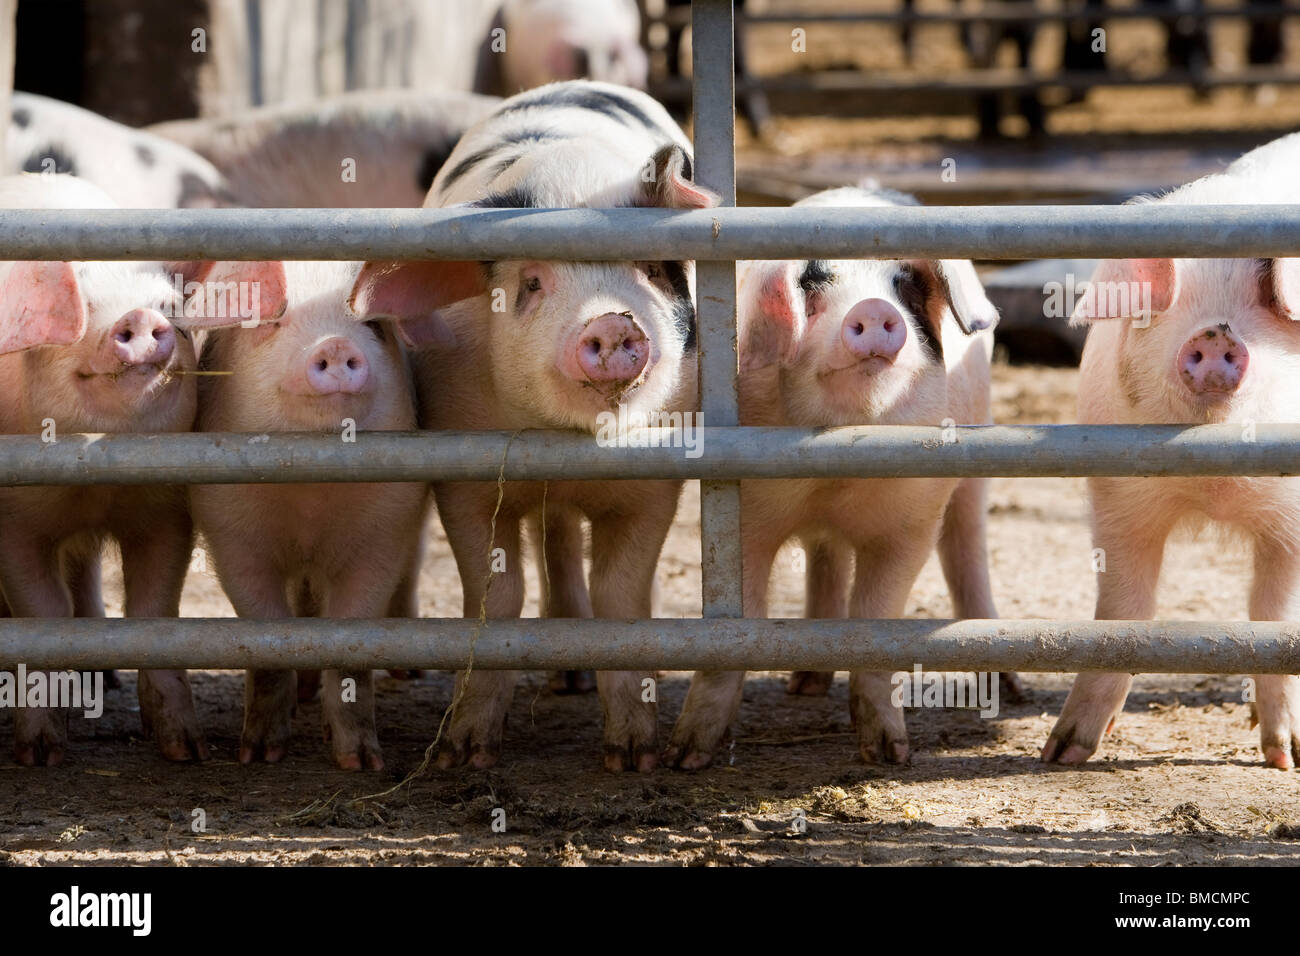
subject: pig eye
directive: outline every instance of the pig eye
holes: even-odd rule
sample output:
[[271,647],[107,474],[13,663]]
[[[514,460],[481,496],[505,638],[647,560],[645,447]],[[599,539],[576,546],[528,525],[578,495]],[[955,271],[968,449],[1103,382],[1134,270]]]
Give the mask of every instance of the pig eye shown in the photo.
[[532,293],[540,291],[542,286],[540,278],[536,276],[530,276],[525,279],[524,285],[525,291]]
[[653,279],[661,277],[661,270],[657,263],[648,263],[645,270],[647,277]]
[[364,323],[375,335],[379,342],[383,343],[387,342],[387,334],[383,322],[379,320],[369,320]]

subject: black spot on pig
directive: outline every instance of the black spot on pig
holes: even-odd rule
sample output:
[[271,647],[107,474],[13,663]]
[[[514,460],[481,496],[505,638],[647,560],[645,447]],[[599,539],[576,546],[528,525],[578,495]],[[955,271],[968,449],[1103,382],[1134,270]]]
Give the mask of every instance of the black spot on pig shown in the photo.
[[570,85],[565,84],[554,87],[545,87],[536,93],[515,98],[500,109],[496,115],[503,115],[525,109],[540,108],[577,108],[599,113],[626,125],[636,124],[652,131],[669,134],[662,126],[630,98],[609,90],[595,89],[579,84]]
[[835,276],[833,271],[828,262],[824,260],[809,260],[800,274],[799,279],[800,286],[805,295],[825,289],[833,283]]
[[697,343],[697,318],[684,263],[677,261],[665,261],[660,264],[662,275],[672,293],[672,304],[674,324],[683,333],[685,351],[694,351]]
[[932,324],[932,307],[935,291],[927,280],[912,266],[904,263],[894,277],[894,290],[909,319],[909,325],[916,334],[920,344],[926,348],[929,354],[941,361],[943,357],[942,341]]
[[54,144],[50,144],[33,152],[24,160],[22,167],[23,171],[34,173],[52,172],[76,175],[77,171],[77,166],[69,152],[65,152],[62,148]]
[[31,110],[25,107],[15,107],[11,113],[11,119],[13,124],[19,128],[25,128],[30,124],[31,118]]
[[151,146],[145,143],[136,143],[134,147],[135,153],[140,163],[147,167],[153,167],[156,163],[156,156]]
[[521,186],[504,191],[494,192],[468,204],[473,207],[487,209],[516,208],[539,208],[536,197]]
[[[450,169],[440,188],[447,189],[478,165],[499,153],[513,146],[537,143],[562,138],[566,138],[546,130],[533,129],[517,131],[501,137],[489,145],[466,156]],[[524,153],[520,152],[511,157],[508,162],[501,163],[493,175],[498,175],[521,157]]]

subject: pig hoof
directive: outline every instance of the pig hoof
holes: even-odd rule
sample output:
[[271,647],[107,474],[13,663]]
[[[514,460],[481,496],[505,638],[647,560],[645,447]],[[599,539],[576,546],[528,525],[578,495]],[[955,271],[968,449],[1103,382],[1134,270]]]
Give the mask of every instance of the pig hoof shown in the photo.
[[596,689],[597,685],[595,672],[587,670],[553,671],[548,676],[548,685],[551,691],[558,695],[581,694],[590,692]]
[[1265,748],[1264,754],[1265,764],[1276,769],[1287,770],[1293,769],[1295,765],[1293,754],[1288,752],[1287,748],[1274,746]]
[[659,754],[653,744],[634,747],[630,748],[607,744],[604,751],[604,766],[607,771],[617,773],[632,769],[642,773],[652,772],[659,764]]
[[1053,762],[1063,765],[1076,765],[1086,762],[1096,750],[1095,746],[1090,747],[1084,744],[1072,741],[1069,733],[1059,736],[1055,734],[1051,735],[1041,751],[1041,761],[1049,763]]
[[372,721],[337,719],[332,725],[328,720],[323,723],[323,735],[326,742],[331,744],[333,759],[339,768],[345,770],[382,770],[384,764],[374,725]]
[[871,740],[860,738],[859,745],[859,751],[862,758],[868,764],[890,763],[895,764],[906,764],[909,760],[909,746],[907,740],[889,739],[883,735]]
[[494,747],[475,744],[469,747],[457,747],[449,743],[443,745],[437,759],[438,769],[449,770],[466,764],[470,769],[484,770],[489,769],[498,763],[500,756],[500,745]]
[[692,746],[671,744],[662,754],[661,761],[666,767],[689,771],[701,770],[710,766],[713,759],[711,751]]
[[804,671],[796,671],[791,674],[787,685],[786,693],[791,695],[814,696],[823,696],[827,694],[834,680],[834,672]]
[[26,767],[41,766],[54,767],[61,763],[65,755],[66,739],[66,715],[58,712],[49,712],[20,710],[15,712],[15,731],[14,754],[18,763]]
[[164,759],[174,762],[206,761],[210,755],[204,736],[198,726],[197,719],[191,708],[190,714],[167,714],[146,724],[142,712],[142,722],[145,726],[145,735],[154,737]]

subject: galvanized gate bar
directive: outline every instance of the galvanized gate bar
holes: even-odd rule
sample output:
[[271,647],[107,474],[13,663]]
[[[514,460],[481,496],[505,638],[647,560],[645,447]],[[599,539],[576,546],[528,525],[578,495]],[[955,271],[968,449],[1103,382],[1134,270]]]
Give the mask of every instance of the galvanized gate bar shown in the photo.
[[188,259],[353,259],[386,258],[472,259],[535,258],[567,260],[688,259],[709,261],[759,259],[955,257],[985,259],[1144,257],[1300,257],[1300,205],[1115,206],[1055,205],[857,208],[732,208],[679,211],[655,209],[491,210],[468,212],[440,209],[0,210],[0,260],[43,259],[183,260]]
[[1229,424],[1192,426],[850,426],[835,428],[705,428],[694,434],[698,456],[682,446],[684,431],[654,428],[628,434],[659,446],[621,448],[584,433],[558,431],[360,432],[355,443],[316,433],[220,433],[68,435],[49,445],[36,436],[0,436],[0,485],[184,484],[463,480],[556,480],[953,477],[960,476],[1019,476],[1028,477],[1223,475],[1266,476],[1300,475],[1300,424]]
[[[733,10],[731,0],[696,0],[692,3],[693,95],[693,132],[697,181],[719,194],[723,207],[735,207]],[[738,362],[736,320],[736,265],[734,261],[701,262],[697,267],[696,295],[699,336],[699,384],[702,421],[715,428],[738,425]],[[701,508],[702,611],[705,618],[738,617],[742,614],[740,487],[733,481],[701,480]],[[712,471],[712,478],[727,477]]]
[[1300,673],[1300,623],[1259,623],[996,620],[810,620],[712,619],[596,620],[554,619],[492,620],[474,640],[474,619],[293,620],[203,619],[8,619],[0,629],[0,662],[34,668],[91,670],[108,667],[199,668],[418,668],[452,670],[468,664],[472,639],[474,667],[491,669],[716,670],[910,670],[916,665],[932,670],[1058,672],[1088,669],[1135,673]]

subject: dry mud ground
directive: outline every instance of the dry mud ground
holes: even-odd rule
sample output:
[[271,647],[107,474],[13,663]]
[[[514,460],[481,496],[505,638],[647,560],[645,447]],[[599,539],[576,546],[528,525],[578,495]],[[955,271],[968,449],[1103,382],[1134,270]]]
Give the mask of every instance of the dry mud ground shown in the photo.
[[[240,766],[236,761],[243,682],[233,671],[195,674],[196,695],[214,757],[202,766],[168,765],[140,735],[131,672],[96,722],[74,717],[69,757],[56,769],[27,770],[0,756],[0,863],[302,864],[377,863],[573,864],[1044,863],[1147,865],[1300,863],[1300,774],[1263,768],[1236,676],[1141,677],[1101,758],[1078,770],[1043,766],[1036,757],[1069,686],[1064,675],[1027,675],[1028,698],[985,721],[971,711],[911,711],[908,720],[915,755],[908,767],[873,767],[859,763],[849,725],[845,674],[825,699],[787,698],[782,674],[758,673],[748,679],[733,750],[721,766],[698,773],[607,774],[600,769],[598,699],[551,695],[541,674],[527,674],[514,696],[504,761],[490,772],[434,772],[361,812],[341,804],[345,798],[387,788],[416,766],[450,697],[450,676],[436,673],[414,682],[380,680],[379,718],[388,769],[366,777],[332,770],[319,736],[319,703],[300,707],[293,752],[280,766]],[[990,534],[996,598],[1005,617],[1088,618],[1094,597],[1082,480],[1012,479],[993,483]],[[1208,538],[1176,543],[1166,564],[1160,615],[1184,619],[1244,617],[1247,561]],[[997,419],[1007,423],[1071,421],[1075,370],[997,367]],[[660,568],[665,615],[699,614],[698,494],[689,487]],[[460,603],[454,566],[435,518],[421,589],[424,615],[454,615]],[[950,606],[934,559],[914,589],[909,614],[946,617]],[[197,574],[187,584],[185,615],[231,614],[212,576]],[[689,675],[670,672],[661,682],[661,733],[666,734],[681,705]],[[775,614],[797,615],[801,595],[788,560],[779,560]],[[289,816],[336,793],[340,800],[304,823]],[[207,832],[191,832],[194,809],[205,811]],[[13,717],[0,711],[0,738],[8,741]],[[806,833],[791,829],[796,808],[805,812]],[[505,833],[490,827],[497,807],[505,811]],[[113,578],[111,613],[120,613],[120,588]]]

